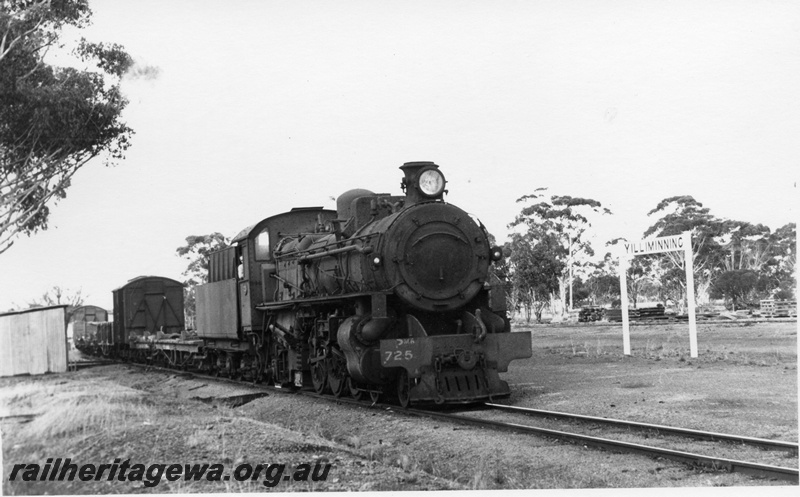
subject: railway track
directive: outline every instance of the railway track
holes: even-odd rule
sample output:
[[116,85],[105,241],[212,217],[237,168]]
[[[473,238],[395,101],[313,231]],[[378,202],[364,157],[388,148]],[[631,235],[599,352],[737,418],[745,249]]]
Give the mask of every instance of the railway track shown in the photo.
[[[549,437],[615,452],[638,454],[677,461],[690,466],[741,473],[756,477],[778,479],[798,483],[798,469],[746,461],[737,460],[688,452],[577,433],[506,421],[502,421],[467,415],[415,409],[401,410],[410,414],[455,422],[468,425],[506,430]],[[654,431],[658,433],[685,436],[705,440],[730,442],[774,450],[784,450],[797,455],[797,443],[778,441],[731,435],[635,422],[553,412],[488,403],[484,405],[490,409],[502,410],[530,415],[559,417],[572,420],[599,422],[621,428]]]
[[[710,470],[740,473],[759,478],[769,478],[798,483],[799,473],[797,466],[793,468],[725,458],[599,437],[513,422],[490,419],[460,413],[456,414],[433,409],[403,408],[396,405],[316,393],[308,391],[289,390],[267,385],[255,385],[251,382],[182,371],[156,366],[131,363],[124,363],[139,367],[211,381],[230,383],[235,385],[332,401],[362,407],[377,407],[399,414],[443,420],[460,424],[543,436],[619,453],[630,453],[677,461],[692,467],[702,467]],[[483,403],[472,407],[520,414],[526,416],[557,418],[573,421],[603,424],[627,430],[651,431],[663,435],[673,435],[711,441],[753,446],[768,450],[782,450],[794,455],[798,454],[798,443],[779,441],[629,421],[541,410],[491,403]]]
[[711,432],[654,424],[575,414],[528,408],[492,403],[484,403],[483,406],[495,410],[520,413],[531,416],[556,418],[586,422],[599,423],[625,429],[645,430],[659,433],[684,436],[700,440],[721,441],[754,446],[769,450],[785,450],[795,455],[798,455],[798,443],[793,442],[781,441],[736,435]]

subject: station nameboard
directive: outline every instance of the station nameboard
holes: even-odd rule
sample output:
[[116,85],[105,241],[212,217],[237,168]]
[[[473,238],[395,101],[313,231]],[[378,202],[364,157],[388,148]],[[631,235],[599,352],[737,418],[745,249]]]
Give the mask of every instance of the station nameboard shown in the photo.
[[662,252],[685,250],[683,234],[665,237],[661,237],[632,242],[623,243],[627,255],[639,255]]
[[695,302],[693,260],[691,237],[691,231],[686,231],[679,235],[647,239],[623,244],[624,252],[619,253],[620,269],[619,273],[621,305],[623,329],[623,350],[625,355],[630,355],[630,340],[628,306],[628,297],[626,277],[630,259],[638,255],[662,252],[683,251],[684,255],[684,267],[686,274],[686,287],[688,314],[690,342],[690,356],[694,358],[698,357],[696,317],[695,312]]

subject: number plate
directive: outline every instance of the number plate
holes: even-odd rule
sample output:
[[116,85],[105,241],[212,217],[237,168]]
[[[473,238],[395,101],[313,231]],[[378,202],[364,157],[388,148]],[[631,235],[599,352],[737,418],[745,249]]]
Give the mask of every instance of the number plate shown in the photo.
[[381,360],[382,367],[403,367],[408,371],[411,376],[416,376],[418,368],[430,363],[431,359],[431,351],[430,344],[423,338],[402,338],[404,339],[382,340],[380,348]]

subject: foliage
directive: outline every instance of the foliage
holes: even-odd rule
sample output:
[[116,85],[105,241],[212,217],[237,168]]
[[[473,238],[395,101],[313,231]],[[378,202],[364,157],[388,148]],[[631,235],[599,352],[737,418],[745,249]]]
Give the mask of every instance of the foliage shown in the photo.
[[186,245],[177,248],[176,252],[178,256],[189,261],[187,268],[182,274],[185,285],[184,294],[184,307],[188,323],[196,317],[196,286],[208,282],[208,269],[207,262],[210,253],[228,247],[230,243],[229,239],[217,231],[211,234],[186,237]]
[[573,284],[571,290],[571,301],[575,302],[577,306],[578,305],[589,304],[588,300],[589,300],[592,294],[590,289],[586,283],[579,277],[574,277]]
[[[724,297],[738,305],[742,299],[758,300],[767,298],[790,299],[796,294],[795,268],[796,260],[796,225],[792,222],[772,232],[766,225],[717,218],[710,210],[691,196],[674,196],[663,199],[647,214],[655,219],[643,237],[670,236],[690,231],[692,236],[693,271],[697,303],[704,304],[711,298]],[[618,260],[609,253],[602,262],[590,262],[589,257],[593,252],[586,238],[592,215],[608,213],[597,201],[568,197],[544,197],[539,189],[536,194],[519,198],[519,202],[536,201],[533,205],[527,205],[508,227],[517,229],[506,249],[514,251],[507,270],[513,283],[519,306],[529,312],[532,305],[544,306],[548,296],[553,303],[555,290],[548,290],[548,278],[554,273],[562,303],[565,299],[570,266],[578,273],[575,279],[577,287],[571,294],[573,300],[583,297],[582,290],[588,290],[591,302],[606,305],[619,300]],[[676,302],[680,310],[686,307],[686,276],[683,253],[677,252],[638,256],[631,259],[626,275],[628,294],[634,306],[642,298]],[[548,256],[552,264],[544,265],[541,259]],[[539,243],[543,244],[541,251],[532,250]],[[746,293],[738,289],[747,284]],[[618,239],[607,243],[611,245],[618,243]],[[740,274],[734,283],[734,274]]]
[[[734,292],[740,300],[742,295],[734,288],[746,281],[752,285],[750,298],[768,298],[780,288],[794,288],[795,247],[796,231],[794,223],[781,227],[772,234],[767,226],[741,221],[721,219],[711,215],[710,210],[690,196],[677,196],[662,200],[648,215],[659,214],[663,215],[643,235],[648,236],[665,236],[676,235],[684,231],[692,231],[693,266],[696,298],[701,303],[711,298],[724,295],[731,300]],[[672,252],[659,257],[660,262],[656,269],[660,279],[662,298],[683,301],[686,293],[683,257],[681,253]],[[751,271],[755,276],[755,283],[751,276],[744,277],[743,271]],[[715,288],[715,282],[726,274],[724,281]],[[737,285],[732,286],[734,274],[739,274]]]
[[91,14],[87,0],[4,0],[0,12],[0,198],[0,254],[8,249],[20,233],[30,234],[48,228],[49,204],[64,198],[74,174],[90,160],[104,153],[108,164],[121,159],[128,146],[132,130],[120,121],[121,113],[127,103],[120,90],[120,79],[132,63],[131,59],[121,46],[113,44],[91,43],[83,39],[73,51],[84,63],[93,63],[97,68],[82,70],[52,66],[44,62],[44,56],[53,47],[61,47],[59,38],[63,28],[70,26],[81,28],[88,24]]
[[724,252],[721,265],[726,271],[743,270],[757,270],[762,267],[770,256],[771,241],[769,228],[761,224],[754,225],[750,223],[725,220],[722,224],[721,248]]
[[[696,294],[707,296],[709,287],[718,271],[723,255],[722,247],[718,240],[725,230],[724,221],[710,214],[710,209],[705,207],[691,196],[686,195],[666,198],[648,213],[648,217],[658,213],[663,216],[645,231],[644,237],[656,236],[660,237],[678,235],[689,230],[692,235],[693,270]],[[680,301],[685,295],[685,273],[683,252],[667,252],[663,257],[672,262],[671,266],[667,265],[662,273],[662,286],[680,291],[680,296],[670,295]]]
[[762,274],[767,278],[766,290],[767,294],[775,292],[774,298],[788,300],[794,298],[796,290],[795,269],[797,252],[796,247],[797,236],[795,223],[790,223],[778,229],[769,237],[770,242],[769,257],[764,264]]
[[[554,273],[562,305],[566,304],[568,287],[571,283],[573,272],[577,269],[585,272],[590,265],[589,260],[594,254],[591,244],[585,235],[592,225],[592,220],[598,215],[612,213],[596,200],[577,197],[550,195],[543,193],[547,188],[540,188],[533,194],[518,198],[517,203],[533,203],[525,206],[509,226],[511,228],[525,228],[525,232],[516,234],[512,241],[512,249],[521,253],[521,261],[535,256],[538,263],[525,266],[539,269],[514,278],[515,285],[523,294],[539,287],[538,298],[542,298],[542,290],[550,287],[550,279]],[[534,278],[532,282],[524,283],[525,278]],[[525,248],[525,243],[531,247]]]
[[786,281],[774,292],[773,297],[776,300],[794,300],[796,297],[795,286],[792,282]]
[[639,256],[629,260],[629,268],[626,274],[626,281],[628,292],[628,297],[633,307],[636,308],[641,297],[647,300],[658,299],[660,294],[661,284],[659,280],[657,267],[658,259],[653,257],[643,256]]
[[28,302],[28,308],[38,308],[59,305],[66,305],[74,307],[78,307],[83,305],[85,300],[81,289],[74,291],[58,286],[54,286],[53,288],[45,292],[39,297]]
[[504,251],[510,253],[509,266],[515,299],[525,312],[527,322],[530,322],[531,314],[535,314],[537,322],[541,322],[541,314],[559,287],[558,279],[563,271],[563,264],[555,256],[561,249],[561,244],[555,236],[540,234],[540,239],[534,239],[530,231],[524,234],[512,233],[512,241],[505,246]]
[[604,272],[600,270],[591,275],[588,279],[585,285],[589,292],[592,299],[596,305],[605,305],[610,304],[615,300],[619,300],[620,296],[620,283],[618,277]]
[[[794,295],[796,285],[794,275],[796,259],[796,227],[794,223],[788,224],[771,233],[768,226],[741,221],[720,219],[711,214],[710,210],[691,196],[676,196],[663,199],[648,215],[661,215],[644,234],[645,237],[677,235],[687,230],[692,233],[693,268],[695,281],[695,296],[700,304],[711,298],[725,298],[732,301],[731,275],[727,275],[720,285],[714,285],[723,274],[734,271],[749,271],[756,275],[755,283],[745,297],[737,294],[737,303],[743,298],[754,300]],[[680,308],[685,308],[686,282],[683,253],[678,252],[651,254],[631,258],[626,277],[629,297],[635,304],[641,298],[675,301]],[[587,281],[587,287],[591,289],[593,299],[604,302],[616,300],[618,290],[611,285],[618,273],[614,258],[608,253],[604,261],[595,265],[595,270]],[[613,245],[621,240],[617,239],[607,243]],[[753,282],[749,275],[744,281]]]
[[717,278],[712,287],[711,298],[729,298],[732,302],[734,312],[738,303],[747,299],[748,295],[756,288],[759,279],[758,274],[754,271],[745,269],[739,270],[732,270],[724,272]]

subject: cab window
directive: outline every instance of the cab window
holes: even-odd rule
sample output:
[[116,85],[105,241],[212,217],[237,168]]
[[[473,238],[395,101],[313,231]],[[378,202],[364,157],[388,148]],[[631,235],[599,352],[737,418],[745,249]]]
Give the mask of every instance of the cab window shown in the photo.
[[268,230],[266,227],[262,232],[258,234],[255,240],[255,256],[256,260],[262,261],[270,259],[270,250],[269,235]]

